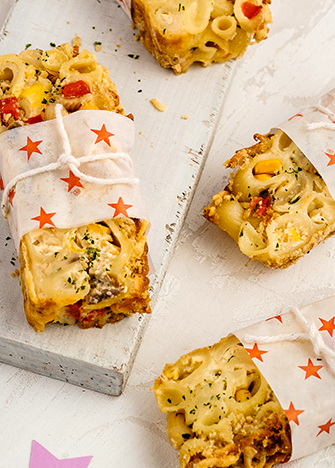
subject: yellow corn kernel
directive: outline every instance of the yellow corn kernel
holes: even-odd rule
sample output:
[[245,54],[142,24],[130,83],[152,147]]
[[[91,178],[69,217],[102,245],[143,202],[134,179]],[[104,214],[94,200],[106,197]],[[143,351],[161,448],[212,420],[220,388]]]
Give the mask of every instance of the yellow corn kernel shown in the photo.
[[298,233],[297,232],[293,227],[291,230],[291,234],[294,241],[300,241],[301,239]]
[[235,400],[238,402],[243,402],[249,400],[252,396],[249,390],[245,389],[240,389],[236,391],[235,396]]
[[265,181],[271,178],[273,176],[269,174],[264,173],[266,174],[257,174],[254,176],[257,180],[264,181]]
[[40,83],[36,83],[31,86],[27,88],[21,93],[20,98],[20,99],[24,99],[27,100],[32,108],[41,106],[44,99],[47,99],[47,95],[48,89],[47,89]]
[[82,104],[79,109],[80,110],[99,110],[99,108],[95,105],[92,103],[89,102]]
[[253,171],[254,175],[267,174],[271,177],[279,173],[281,169],[281,161],[278,159],[267,159],[269,160],[260,161],[255,164]]

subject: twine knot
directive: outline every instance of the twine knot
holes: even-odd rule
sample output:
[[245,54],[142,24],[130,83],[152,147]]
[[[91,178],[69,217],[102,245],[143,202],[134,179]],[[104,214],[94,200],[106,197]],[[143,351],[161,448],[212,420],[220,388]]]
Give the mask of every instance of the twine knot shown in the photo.
[[122,184],[135,185],[140,182],[137,178],[124,177],[114,178],[102,178],[90,176],[81,172],[79,169],[81,162],[95,162],[99,160],[122,160],[131,164],[131,157],[126,153],[121,152],[115,153],[113,152],[85,155],[76,159],[71,153],[71,147],[69,139],[64,126],[63,117],[61,113],[61,104],[56,104],[56,121],[60,135],[60,140],[63,147],[63,153],[59,156],[57,161],[19,174],[9,181],[4,189],[2,203],[3,215],[6,219],[10,209],[8,195],[18,182],[26,178],[68,166],[76,176],[87,182],[99,185],[111,185]]
[[60,163],[60,167],[69,166],[74,166],[78,169],[80,165],[80,161],[73,156],[73,155],[65,153],[64,153],[59,156],[58,161]]

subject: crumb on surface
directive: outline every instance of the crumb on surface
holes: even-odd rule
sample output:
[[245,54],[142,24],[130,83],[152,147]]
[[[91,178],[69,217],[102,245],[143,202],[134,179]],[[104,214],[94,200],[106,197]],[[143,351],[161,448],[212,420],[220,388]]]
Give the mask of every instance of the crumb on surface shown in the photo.
[[183,116],[182,114],[182,119],[187,120],[188,120],[189,116],[188,118],[188,115],[184,114]]
[[161,103],[155,98],[151,99],[150,101],[154,106],[155,108],[161,112],[164,112],[167,108],[166,106]]
[[73,46],[81,47],[80,46],[82,45],[81,40],[81,38],[77,36],[75,36],[73,40]]

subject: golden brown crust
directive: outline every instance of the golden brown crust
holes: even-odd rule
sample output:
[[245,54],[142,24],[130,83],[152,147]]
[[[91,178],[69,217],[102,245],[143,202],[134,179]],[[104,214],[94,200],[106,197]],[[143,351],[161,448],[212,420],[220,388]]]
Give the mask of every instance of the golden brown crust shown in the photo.
[[254,139],[258,142],[249,147],[238,150],[236,152],[229,160],[225,162],[225,167],[234,169],[235,167],[243,165],[244,161],[251,157],[255,157],[256,155],[261,154],[265,152],[270,149],[272,145],[271,138],[274,134],[266,134],[264,135],[257,133],[254,135]]

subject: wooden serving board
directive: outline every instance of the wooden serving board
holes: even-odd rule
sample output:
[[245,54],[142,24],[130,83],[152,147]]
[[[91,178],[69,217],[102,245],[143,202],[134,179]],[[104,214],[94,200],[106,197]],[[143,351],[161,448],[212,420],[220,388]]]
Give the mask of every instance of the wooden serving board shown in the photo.
[[[154,271],[151,276],[152,309],[155,314],[155,301],[181,227],[208,153],[236,62],[230,62],[205,69],[195,66],[182,76],[175,76],[172,71],[161,68],[135,37],[136,31],[131,28],[131,22],[119,6],[110,0],[2,0],[0,12],[1,27],[0,42],[0,54],[18,53],[31,43],[31,48],[49,49],[51,44],[70,42],[76,35],[82,38],[82,47],[94,52],[94,43],[101,42],[101,51],[96,53],[98,61],[108,68],[126,112],[135,115],[136,142],[133,154],[135,173],[139,177],[151,224],[148,240]],[[148,317],[136,316],[113,325],[108,325],[101,329],[81,330],[78,326],[65,327],[56,324],[50,325],[39,336],[25,321],[20,284],[15,272],[20,266],[6,221],[0,219],[0,360],[5,363],[111,395],[118,395],[122,392],[133,363]],[[153,97],[168,107],[165,112],[160,112],[149,102]]]

